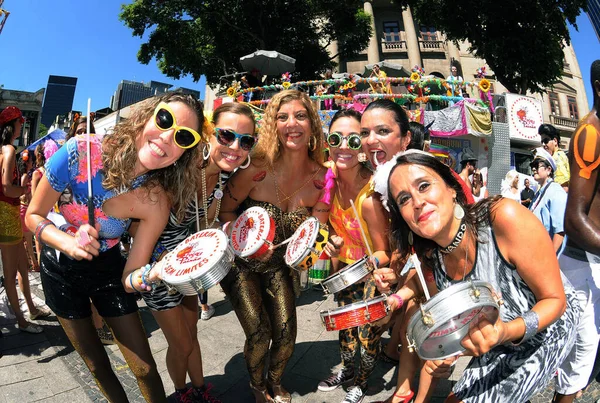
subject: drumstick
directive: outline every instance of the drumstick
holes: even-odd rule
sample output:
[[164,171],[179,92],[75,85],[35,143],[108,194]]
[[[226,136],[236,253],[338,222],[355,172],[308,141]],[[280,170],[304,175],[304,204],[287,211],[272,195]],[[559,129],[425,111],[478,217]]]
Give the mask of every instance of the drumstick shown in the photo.
[[352,207],[358,223],[359,228],[361,233],[367,250],[370,257],[372,257],[373,253],[370,247],[364,230],[362,226],[358,212],[356,208],[352,199],[350,199],[350,203]]
[[274,245],[273,245],[272,249],[275,249],[280,247],[281,246],[288,244],[293,238],[293,236],[289,238],[278,244]]
[[91,124],[91,98],[88,98],[87,131],[87,164],[88,186],[88,200],[87,204],[88,210],[88,221],[90,226],[95,227],[95,223],[94,208],[92,190],[91,160],[91,136],[90,132]]
[[421,265],[419,260],[416,255],[414,253],[410,255],[409,259],[413,260],[414,267],[416,270],[423,289],[426,299],[427,301],[431,298],[429,293],[428,288],[423,275]]

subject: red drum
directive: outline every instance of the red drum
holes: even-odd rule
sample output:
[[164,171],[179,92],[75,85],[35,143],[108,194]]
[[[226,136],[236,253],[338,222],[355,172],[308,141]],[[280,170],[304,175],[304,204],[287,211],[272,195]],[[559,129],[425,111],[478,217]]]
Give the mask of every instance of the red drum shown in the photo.
[[371,323],[386,317],[389,311],[389,307],[387,304],[385,294],[384,295],[361,301],[331,310],[320,312],[321,319],[327,331],[331,331],[347,329]]
[[235,254],[240,257],[253,259],[259,257],[267,252],[275,236],[275,222],[264,208],[260,207],[251,207],[243,212],[235,221],[232,225],[232,229],[230,238],[231,244]]

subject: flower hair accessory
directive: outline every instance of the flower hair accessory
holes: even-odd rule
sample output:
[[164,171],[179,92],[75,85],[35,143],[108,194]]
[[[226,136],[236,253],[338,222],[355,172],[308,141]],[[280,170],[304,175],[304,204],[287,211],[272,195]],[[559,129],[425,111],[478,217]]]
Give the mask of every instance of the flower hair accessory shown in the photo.
[[486,68],[484,65],[476,70],[476,74],[478,78],[485,78],[486,74]]
[[389,203],[388,196],[388,182],[391,171],[397,164],[397,158],[404,155],[417,154],[426,155],[435,158],[435,156],[430,153],[420,150],[412,149],[406,151],[400,152],[395,155],[388,161],[382,164],[377,167],[373,178],[374,191],[380,194],[381,201],[385,209],[389,212],[390,210],[388,204]]
[[47,161],[57,150],[58,152],[58,145],[52,140],[47,140],[44,144],[43,149],[44,147],[44,156]]

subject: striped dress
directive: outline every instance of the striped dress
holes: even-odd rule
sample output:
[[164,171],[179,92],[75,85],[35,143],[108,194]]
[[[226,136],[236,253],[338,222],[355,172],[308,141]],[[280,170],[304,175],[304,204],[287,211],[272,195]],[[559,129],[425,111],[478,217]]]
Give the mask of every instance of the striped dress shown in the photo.
[[[564,314],[554,323],[524,343],[518,346],[508,343],[494,347],[491,351],[479,357],[474,357],[453,389],[454,393],[459,400],[466,402],[525,402],[549,383],[559,366],[568,354],[575,340],[575,331],[579,318],[580,310],[574,290],[568,280],[561,273],[567,299],[567,308]],[[504,302],[500,307],[500,317],[505,322],[515,319],[531,309],[536,302],[534,294],[518,273],[514,266],[508,263],[500,252],[490,224],[479,228],[476,252],[475,267],[464,279],[482,280],[491,284],[496,293],[500,295]],[[447,276],[441,254],[436,250],[435,255],[434,274],[437,287],[441,290],[459,282],[452,280]]]
[[[171,211],[168,222],[155,247],[152,257],[152,262],[156,261],[164,251],[170,252],[174,249],[184,240],[190,235],[196,231],[196,205],[195,200],[191,200],[187,207],[183,220],[179,222],[173,211]],[[171,309],[179,305],[185,296],[173,289],[170,294],[163,282],[159,283],[154,291],[150,292],[141,293],[142,297],[149,308],[156,311]],[[220,178],[222,190],[225,185],[232,173],[221,171]],[[208,207],[213,203],[216,187],[209,196],[207,202]],[[198,206],[198,213],[201,220],[204,218],[205,213],[202,206]],[[200,199],[198,203],[202,203]]]

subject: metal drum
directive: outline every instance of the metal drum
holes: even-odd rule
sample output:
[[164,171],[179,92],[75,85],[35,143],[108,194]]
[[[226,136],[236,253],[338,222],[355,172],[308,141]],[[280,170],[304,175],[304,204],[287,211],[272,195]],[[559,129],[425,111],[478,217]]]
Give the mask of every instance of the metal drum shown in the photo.
[[373,298],[357,302],[331,310],[320,312],[321,319],[327,331],[341,330],[359,326],[374,322],[383,318],[389,313],[389,307],[387,304],[385,295],[381,295]]
[[165,256],[165,263],[162,267],[161,274],[162,279],[169,289],[175,289],[184,295],[194,295],[202,293],[220,282],[228,274],[234,259],[234,253],[228,241],[226,234],[218,229],[208,229],[196,233],[188,237],[171,252]]
[[259,257],[267,252],[275,236],[275,224],[272,218],[264,208],[258,207],[252,207],[246,210],[233,222],[230,239],[232,247],[236,255],[245,258],[253,259]]
[[336,293],[360,281],[362,278],[371,273],[374,267],[367,255],[352,264],[335,273],[324,280],[321,284],[324,290],[325,294],[331,294]]
[[465,350],[459,342],[467,335],[471,324],[476,324],[482,317],[486,317],[492,324],[496,322],[499,314],[499,306],[503,303],[497,296],[488,282],[474,280],[453,285],[443,290],[421,305],[421,309],[412,316],[409,322],[407,330],[408,347],[411,351],[416,350],[419,357],[425,360],[440,360],[457,355]]
[[287,246],[285,257],[285,261],[287,265],[299,271],[309,270],[314,266],[325,247],[328,241],[329,234],[316,217],[309,217],[297,228]]

